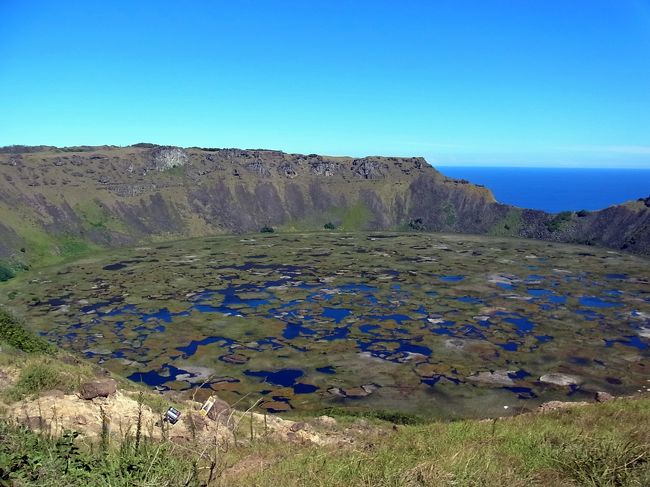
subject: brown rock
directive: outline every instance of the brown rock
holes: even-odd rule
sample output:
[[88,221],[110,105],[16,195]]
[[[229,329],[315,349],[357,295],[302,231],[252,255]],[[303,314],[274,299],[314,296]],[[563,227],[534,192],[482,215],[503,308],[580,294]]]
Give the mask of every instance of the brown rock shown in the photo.
[[111,379],[102,379],[100,380],[90,381],[82,384],[80,390],[80,396],[82,399],[89,400],[99,397],[107,397],[117,391],[117,385],[115,380]]
[[292,424],[290,428],[290,431],[295,432],[297,432],[306,428],[306,423],[302,422],[297,422],[293,424]]
[[216,400],[209,412],[208,411],[207,417],[215,421],[220,421],[225,423],[231,414],[232,410],[230,406],[226,401],[216,398]]
[[81,415],[78,415],[74,417],[74,422],[79,425],[86,425],[88,422],[85,416]]
[[610,401],[615,399],[615,397],[607,392],[600,391],[595,393],[595,400],[600,403]]

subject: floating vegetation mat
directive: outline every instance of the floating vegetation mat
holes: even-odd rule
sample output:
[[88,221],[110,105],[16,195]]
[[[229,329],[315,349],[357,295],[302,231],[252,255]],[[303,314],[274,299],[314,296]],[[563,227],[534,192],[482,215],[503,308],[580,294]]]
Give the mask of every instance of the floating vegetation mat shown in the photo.
[[582,399],[598,390],[623,395],[650,387],[650,260],[607,250],[523,240],[451,235],[411,234],[280,234],[196,239],[104,253],[88,259],[27,274],[0,288],[0,299],[27,319],[28,324],[63,348],[77,352],[115,372],[161,390],[194,390],[206,395],[214,391],[230,402],[244,396],[264,399],[260,407],[275,412],[343,407],[388,409],[439,417],[476,417],[520,411],[552,399]]

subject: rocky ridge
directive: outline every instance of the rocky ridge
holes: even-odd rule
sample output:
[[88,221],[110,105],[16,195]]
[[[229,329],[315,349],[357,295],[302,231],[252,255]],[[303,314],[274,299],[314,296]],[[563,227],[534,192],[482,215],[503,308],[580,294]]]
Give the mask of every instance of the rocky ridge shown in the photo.
[[65,255],[80,246],[114,247],[150,240],[161,240],[229,233],[255,232],[265,225],[290,230],[321,230],[326,222],[346,231],[402,229],[406,230],[487,234],[607,246],[642,254],[650,254],[650,211],[647,198],[593,212],[551,214],[499,204],[488,189],[444,176],[420,158],[380,157],[356,158],[293,154],[270,150],[187,148],[138,144],[128,147],[101,146],[68,148],[11,146],[0,149],[0,259],[16,264],[34,262],[46,254]]

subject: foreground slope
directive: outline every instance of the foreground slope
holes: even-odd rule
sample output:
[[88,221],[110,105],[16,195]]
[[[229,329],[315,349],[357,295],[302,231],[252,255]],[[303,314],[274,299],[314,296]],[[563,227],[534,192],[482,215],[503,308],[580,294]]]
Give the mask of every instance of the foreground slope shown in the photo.
[[[16,320],[0,310],[0,384],[0,485],[43,486],[93,485],[130,486],[234,486],[243,485],[402,486],[452,485],[469,486],[549,486],[586,485],[646,486],[650,481],[650,400],[645,392],[633,398],[620,398],[600,404],[548,405],[534,413],[485,421],[423,422],[408,416],[394,416],[387,421],[369,417],[338,416],[334,417],[280,419],[273,415],[239,413],[220,403],[228,414],[204,417],[198,414],[199,403],[140,389],[118,377],[109,378],[107,372],[55,349],[20,327]],[[116,382],[118,391],[88,399],[87,382]],[[156,421],[172,403],[183,411],[180,422],[172,426]]]
[[608,246],[644,254],[650,253],[650,212],[646,199],[590,213],[564,213],[555,215],[498,204],[488,189],[445,177],[420,158],[374,157],[358,158],[289,154],[277,151],[261,150],[178,148],[140,144],[129,147],[83,147],[69,148],[12,146],[0,149],[0,258],[13,267],[77,254],[95,246],[120,246],[141,241],[256,231],[267,225],[284,229],[313,230],[330,223],[345,230],[407,229],[514,236]]

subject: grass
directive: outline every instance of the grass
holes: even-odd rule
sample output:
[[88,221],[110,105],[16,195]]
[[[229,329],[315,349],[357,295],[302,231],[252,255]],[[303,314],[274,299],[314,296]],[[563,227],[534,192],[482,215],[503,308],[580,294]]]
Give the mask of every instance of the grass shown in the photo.
[[51,390],[59,390],[67,394],[77,391],[82,382],[93,377],[92,368],[89,364],[81,363],[75,363],[69,364],[53,356],[45,355],[30,355],[24,360],[17,359],[14,364],[19,365],[20,371],[17,381],[13,385],[3,392],[2,397],[11,402],[15,402],[27,397],[36,396],[43,392]]
[[416,485],[511,486],[540,485],[642,486],[650,483],[650,434],[645,426],[650,418],[650,401],[646,400],[617,402],[541,415],[530,414],[506,420],[488,421],[464,421],[399,427],[396,433],[379,435],[369,430],[364,441],[352,448],[325,449],[321,448],[294,448],[269,460],[272,466],[237,479],[230,485],[262,485],[377,486]]

